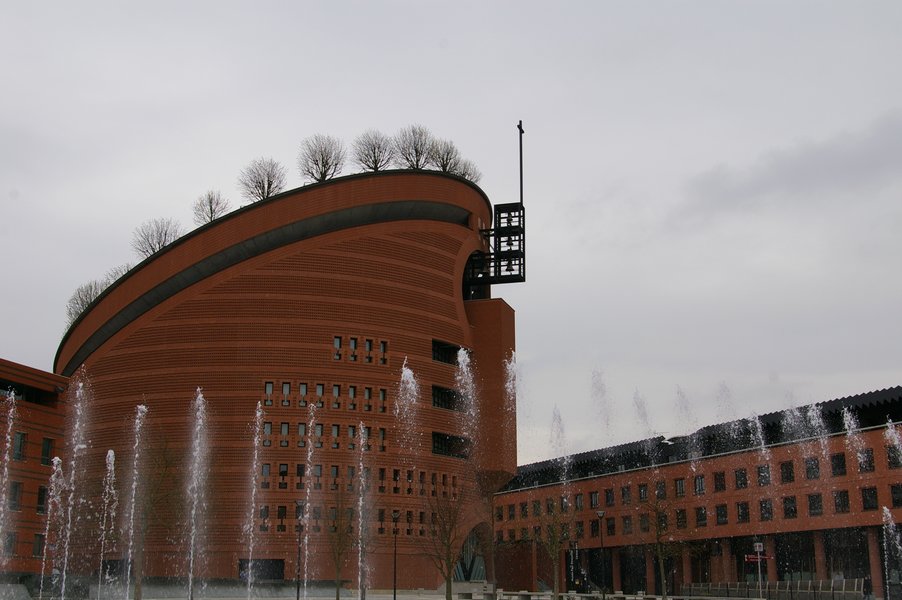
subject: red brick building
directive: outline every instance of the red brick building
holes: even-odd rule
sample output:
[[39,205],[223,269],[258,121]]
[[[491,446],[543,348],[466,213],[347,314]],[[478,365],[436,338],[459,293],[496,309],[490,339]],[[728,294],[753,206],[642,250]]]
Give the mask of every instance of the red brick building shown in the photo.
[[547,543],[549,532],[562,531],[561,577],[568,589],[586,587],[660,594],[661,565],[670,593],[689,590],[689,584],[737,583],[756,587],[760,553],[762,579],[773,586],[779,581],[832,581],[855,580],[858,587],[869,577],[877,597],[884,597],[884,582],[896,589],[902,557],[894,555],[892,527],[884,529],[884,512],[896,522],[902,519],[902,453],[892,421],[902,421],[902,388],[898,387],[750,419],[708,427],[681,438],[656,438],[520,467],[516,478],[495,497],[495,528],[499,586],[509,589],[536,589],[553,581]]
[[[135,406],[147,406],[141,506],[135,517],[147,530],[141,543],[143,576],[186,577],[186,467],[192,426],[190,405],[199,386],[207,400],[211,449],[201,547],[205,548],[194,577],[235,580],[244,575],[249,559],[248,513],[253,512],[255,577],[268,580],[332,580],[335,571],[330,559],[336,533],[350,527],[353,538],[366,535],[371,587],[392,588],[393,543],[397,541],[399,588],[437,588],[442,581],[425,552],[439,501],[458,498],[462,502],[461,531],[469,533],[470,577],[483,578],[478,540],[491,539],[490,497],[516,472],[514,400],[505,393],[505,365],[514,351],[514,312],[503,300],[491,298],[491,286],[522,267],[522,207],[493,207],[482,191],[466,180],[434,172],[393,171],[350,176],[296,189],[242,208],[188,234],[142,262],[104,292],[69,329],[56,354],[55,372],[72,377],[82,365],[94,391],[88,418],[85,487],[97,491],[107,450],[114,449],[122,465],[131,461]],[[478,418],[467,422],[455,381],[458,348],[468,349],[477,377]],[[415,416],[404,422],[394,416],[404,361],[418,378],[419,394]],[[255,449],[252,425],[258,401],[265,412],[261,441]],[[356,549],[341,577],[357,587]],[[119,569],[125,550],[122,537],[107,561]],[[365,478],[367,512],[362,524],[356,502]],[[399,518],[395,540],[392,514]]]
[[[15,583],[39,573],[44,550],[46,516],[49,500],[48,493],[52,459],[62,451],[65,428],[65,411],[64,394],[67,387],[67,379],[0,358],[0,431],[4,437],[9,430],[11,435],[9,448],[4,440],[0,440],[3,453],[9,455],[8,479],[2,483],[4,506],[2,527],[0,563],[0,573],[4,574],[3,582]],[[10,394],[15,397],[15,412],[10,431],[8,406]]]

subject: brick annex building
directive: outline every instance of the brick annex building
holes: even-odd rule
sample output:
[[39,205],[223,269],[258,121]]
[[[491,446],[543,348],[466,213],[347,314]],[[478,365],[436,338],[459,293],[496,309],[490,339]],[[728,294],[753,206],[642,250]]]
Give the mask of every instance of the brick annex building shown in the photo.
[[[522,223],[521,205],[492,206],[482,190],[464,179],[429,171],[391,171],[347,176],[289,191],[230,213],[186,235],[138,265],[97,299],[70,328],[58,349],[54,370],[71,378],[83,367],[94,395],[87,424],[86,486],[98,485],[108,448],[127,461],[131,455],[136,405],[147,406],[145,465],[147,530],[142,545],[145,577],[184,577],[187,551],[185,481],[192,426],[190,405],[199,386],[207,402],[211,462],[204,508],[203,556],[195,577],[234,580],[245,576],[250,554],[246,525],[251,499],[250,475],[257,455],[253,566],[256,580],[333,580],[331,551],[339,534],[349,528],[353,539],[366,532],[371,587],[392,588],[393,515],[398,514],[399,587],[435,589],[443,581],[422,549],[437,502],[462,498],[461,531],[468,533],[471,575],[483,574],[476,539],[491,539],[490,495],[514,475],[516,466],[515,412],[505,389],[505,367],[514,350],[514,313],[503,300],[491,298],[491,286],[522,267]],[[464,403],[454,391],[459,348],[468,349],[479,388],[476,422],[463,419]],[[395,416],[400,376],[405,361],[420,385],[417,409],[402,421]],[[348,549],[342,578],[357,585],[357,560]],[[254,448],[254,419],[258,401],[265,412],[259,446]],[[356,498],[365,479],[368,512],[361,528]],[[481,440],[478,454],[469,452],[473,438]]]
[[517,476],[494,499],[498,584],[508,589],[537,589],[554,581],[546,543],[535,540],[562,531],[561,589],[587,588],[660,593],[660,556],[669,593],[703,592],[721,596],[756,594],[759,547],[762,582],[769,582],[772,597],[779,582],[788,598],[787,585],[804,590],[860,590],[868,577],[877,596],[884,597],[883,582],[888,581],[891,597],[899,597],[902,558],[885,529],[885,513],[895,523],[902,519],[902,450],[897,423],[902,420],[902,386],[749,419],[706,427],[684,437],[650,439],[520,467]]

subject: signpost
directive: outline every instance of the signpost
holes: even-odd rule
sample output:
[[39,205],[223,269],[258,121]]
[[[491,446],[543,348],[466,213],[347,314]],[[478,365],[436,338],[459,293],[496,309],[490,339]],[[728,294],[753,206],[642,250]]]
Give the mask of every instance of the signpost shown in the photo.
[[754,549],[756,554],[754,556],[757,563],[758,569],[758,578],[759,598],[763,598],[762,589],[762,576],[761,569],[762,553],[764,549],[764,544],[760,542],[754,542]]

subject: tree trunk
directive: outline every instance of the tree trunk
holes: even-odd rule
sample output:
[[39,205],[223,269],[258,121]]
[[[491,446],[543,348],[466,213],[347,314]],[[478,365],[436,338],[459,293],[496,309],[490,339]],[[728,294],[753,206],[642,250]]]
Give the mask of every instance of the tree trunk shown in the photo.
[[553,573],[553,591],[552,600],[559,600],[560,594],[560,559],[559,552],[556,552],[552,561]]
[[660,594],[662,600],[667,598],[667,578],[665,568],[665,562],[664,560],[663,551],[659,548],[657,555],[660,577],[660,587],[661,585]]
[[452,587],[452,582],[453,576],[448,574],[445,578],[445,600],[453,600]]

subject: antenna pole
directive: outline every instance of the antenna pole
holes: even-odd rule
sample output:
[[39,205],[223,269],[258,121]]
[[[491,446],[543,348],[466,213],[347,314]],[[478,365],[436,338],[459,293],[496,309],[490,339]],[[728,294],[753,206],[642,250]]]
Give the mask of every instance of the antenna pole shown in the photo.
[[520,120],[517,125],[519,132],[519,152],[520,186],[520,202],[521,208],[523,205],[523,135],[525,132],[522,125],[522,120]]

